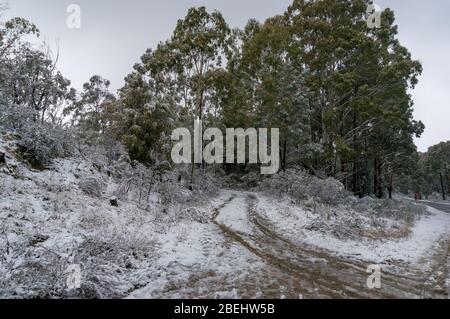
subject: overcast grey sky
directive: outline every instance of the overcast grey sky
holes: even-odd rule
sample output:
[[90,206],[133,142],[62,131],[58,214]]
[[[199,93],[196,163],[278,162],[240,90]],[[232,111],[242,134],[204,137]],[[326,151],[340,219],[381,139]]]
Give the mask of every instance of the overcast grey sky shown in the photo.
[[[110,80],[114,90],[120,88],[124,78],[147,48],[156,46],[158,42],[168,39],[178,19],[184,16],[189,7],[205,5],[209,10],[217,9],[222,12],[232,27],[243,27],[250,17],[262,21],[266,18],[284,11],[291,2],[290,0],[121,0],[8,0],[10,8],[5,17],[20,16],[28,18],[40,28],[44,40],[54,47],[59,43],[60,55],[58,67],[77,89],[94,74],[98,74]],[[430,146],[450,138],[450,0],[375,0],[382,9],[389,7],[395,11],[399,28],[399,37],[403,45],[409,48],[414,58],[423,62],[424,72],[416,89],[412,92],[415,102],[415,117],[425,123],[426,131],[422,138],[416,141],[420,151],[424,151]],[[67,6],[72,3],[78,4],[82,11],[82,22],[81,29],[70,29],[66,27]]]

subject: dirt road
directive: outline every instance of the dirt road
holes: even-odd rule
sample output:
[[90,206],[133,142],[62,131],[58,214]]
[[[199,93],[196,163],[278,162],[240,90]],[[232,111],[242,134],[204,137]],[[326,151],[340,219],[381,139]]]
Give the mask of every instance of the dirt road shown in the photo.
[[[166,260],[150,279],[149,284],[130,295],[131,298],[267,298],[271,299],[286,298],[292,299],[305,298],[430,298],[445,299],[449,297],[445,282],[449,279],[450,240],[442,240],[440,246],[431,257],[416,264],[412,264],[405,261],[387,260],[381,265],[381,289],[369,289],[367,282],[369,275],[368,268],[371,262],[353,257],[346,257],[305,244],[302,238],[292,237],[292,233],[284,233],[279,226],[270,221],[265,213],[257,210],[263,200],[258,194],[236,191],[225,191],[213,205],[214,213],[209,223],[205,222],[187,230],[193,236],[177,241],[182,247],[172,246],[163,259]],[[198,247],[199,258],[192,256],[193,247]]]
[[[367,280],[370,275],[367,271],[368,263],[360,260],[334,256],[328,252],[322,251],[316,248],[295,244],[276,232],[270,222],[262,217],[255,208],[258,197],[248,193],[235,193],[217,209],[214,218],[214,222],[228,239],[244,247],[253,254],[263,260],[267,266],[263,272],[254,274],[248,278],[237,287],[240,296],[252,298],[255,294],[254,288],[258,287],[264,298],[280,298],[280,288],[284,297],[289,298],[438,298],[448,298],[448,292],[444,290],[446,266],[449,253],[449,242],[443,243],[441,248],[436,254],[432,269],[423,272],[418,265],[394,263],[387,265],[382,265],[381,289],[368,289]],[[241,200],[245,196],[248,223],[252,226],[252,233],[246,233],[238,231],[218,220],[223,210],[237,200]]]

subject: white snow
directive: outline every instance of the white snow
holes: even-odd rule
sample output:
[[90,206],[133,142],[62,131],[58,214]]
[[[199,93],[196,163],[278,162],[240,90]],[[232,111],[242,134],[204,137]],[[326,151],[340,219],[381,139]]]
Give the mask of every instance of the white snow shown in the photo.
[[242,192],[230,192],[224,191],[222,196],[236,197],[233,201],[220,210],[220,213],[217,218],[217,221],[222,224],[235,231],[246,234],[252,234],[252,227],[249,221],[248,213],[246,207],[247,206],[246,199],[246,193]]
[[412,228],[411,234],[406,238],[397,240],[387,239],[382,241],[365,239],[357,240],[345,240],[339,239],[331,235],[313,231],[309,231],[303,228],[311,219],[315,218],[312,213],[300,208],[285,202],[280,203],[261,195],[258,195],[259,201],[258,208],[277,228],[279,232],[288,236],[293,240],[328,250],[334,253],[342,255],[355,257],[376,263],[382,263],[392,260],[398,260],[408,262],[417,262],[422,258],[427,257],[438,245],[443,236],[450,234],[450,215],[432,208],[427,208],[431,215],[422,217]]
[[[120,207],[111,207],[110,201],[119,187],[118,182],[97,171],[90,163],[82,160],[67,159],[57,160],[50,170],[34,171],[18,161],[15,176],[6,170],[0,171],[0,218],[1,222],[0,251],[0,266],[0,296],[44,297],[52,289],[65,289],[65,269],[73,263],[82,265],[84,284],[97,285],[94,289],[102,294],[97,297],[153,298],[164,297],[172,298],[201,295],[201,287],[211,280],[220,277],[230,278],[231,286],[217,287],[216,298],[238,298],[238,293],[232,283],[242,280],[252,272],[264,267],[264,263],[243,247],[226,239],[216,225],[212,223],[214,209],[228,199],[228,193],[213,199],[209,203],[160,205],[158,193],[151,194],[147,205],[141,205],[130,192],[128,197],[118,199]],[[79,187],[79,180],[85,176],[105,181],[106,185],[100,197],[86,195]],[[231,218],[230,224],[234,225],[244,219],[232,209],[224,213]],[[198,278],[200,291],[193,292],[191,285],[193,277]],[[45,277],[47,273],[54,273],[57,278],[55,283]],[[36,234],[43,239],[33,244],[29,243]],[[42,271],[35,273],[30,266],[41,267]],[[178,287],[176,294],[170,290],[172,286]]]
[[[145,206],[132,191],[125,197],[116,196],[121,182],[97,171],[88,161],[73,158],[56,161],[51,170],[41,171],[30,170],[26,165],[15,160],[2,140],[0,150],[7,153],[9,164],[14,164],[13,170],[0,167],[0,296],[45,297],[48,291],[65,292],[65,270],[70,264],[82,264],[84,283],[89,284],[87,291],[98,292],[97,297],[159,298],[208,297],[206,286],[214,286],[216,298],[239,298],[238,285],[253,274],[266,271],[267,263],[243,246],[225,236],[212,219],[249,239],[255,231],[249,217],[249,196],[255,196],[256,211],[272,223],[277,233],[300,245],[305,244],[338,254],[379,263],[395,260],[417,262],[435,249],[443,235],[450,233],[450,215],[430,208],[430,214],[417,222],[408,238],[382,241],[339,239],[332,234],[308,230],[308,226],[320,219],[330,223],[343,220],[328,221],[328,212],[299,206],[288,200],[277,200],[258,193],[225,190],[207,202],[162,205],[158,193],[151,193]],[[95,178],[106,183],[99,197],[86,195],[80,188],[79,180],[86,177]],[[336,208],[350,221],[357,220],[364,226],[369,218]],[[113,197],[118,197],[119,207],[111,207],[109,200]]]
[[442,236],[449,233],[450,229],[450,217],[448,214],[429,208],[432,215],[424,217],[416,223],[412,229],[412,233],[408,238],[397,240],[388,240],[376,242],[365,241],[347,241],[333,240],[319,236],[310,235],[306,238],[306,242],[317,246],[344,254],[357,256],[363,259],[372,261],[376,263],[382,263],[388,260],[397,260],[409,262],[416,262],[421,258],[427,257],[427,253],[432,252],[437,246]]
[[[258,258],[252,255],[244,248],[236,244],[228,245],[215,226],[211,224],[183,223],[170,228],[166,236],[161,236],[160,256],[157,261],[159,272],[148,285],[132,293],[128,298],[157,298],[161,297],[182,298],[191,293],[192,277],[205,281],[213,280],[217,277],[229,277],[236,281],[244,278],[251,272],[260,270],[264,265]],[[217,298],[238,298],[236,291],[232,288],[223,291],[224,287],[217,286]],[[167,288],[173,285],[177,286],[177,292],[167,294]]]

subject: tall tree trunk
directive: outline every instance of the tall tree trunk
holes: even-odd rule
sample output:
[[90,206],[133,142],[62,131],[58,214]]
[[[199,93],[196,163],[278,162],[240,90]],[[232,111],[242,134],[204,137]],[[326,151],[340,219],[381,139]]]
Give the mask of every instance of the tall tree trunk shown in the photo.
[[359,185],[359,174],[358,169],[359,171],[359,166],[357,161],[354,161],[353,165],[352,180],[352,192],[356,195],[360,197],[361,197],[361,195]]
[[341,163],[341,171],[343,178],[343,183],[346,190],[348,189],[348,179],[346,169],[346,163],[342,162]]
[[[359,186],[357,190],[357,186],[359,183],[359,177],[358,170],[359,168],[357,164],[357,159],[355,159],[354,162],[353,166],[352,179],[352,185],[353,193],[359,195],[357,196],[362,197],[362,192],[358,192],[360,191]],[[356,128],[357,122],[357,114],[355,109],[353,109],[352,129],[354,130]],[[353,145],[357,145],[358,142],[356,134],[353,134]]]
[[382,165],[380,161],[378,161],[378,174],[377,172],[378,178],[378,198],[381,199],[383,198],[382,178]]
[[442,197],[445,202],[446,199],[446,195],[444,183],[443,173],[441,172],[439,173],[440,175],[441,189],[442,193]]
[[195,180],[194,181],[195,166],[194,159],[192,159],[191,170],[191,177],[190,190],[192,191],[194,186]]
[[448,167],[449,166],[445,165],[445,175],[447,183],[447,189],[449,197],[450,197],[450,181],[448,171]]
[[394,173],[390,172],[389,179],[389,184],[388,189],[389,195],[389,199],[392,199],[393,198],[392,194],[393,196],[393,174]]
[[375,157],[373,165],[374,175],[374,194],[380,199],[384,198],[383,197],[382,180],[382,163],[376,158]]
[[287,140],[284,140],[283,146],[282,163],[282,170],[285,171],[286,169],[286,165],[287,161],[286,156],[287,158]]
[[[204,90],[203,83],[202,84],[198,89],[198,93],[197,91],[198,97],[198,117],[201,122],[203,121],[204,94]],[[195,156],[193,153],[193,157],[191,169],[191,188],[192,190],[195,182]],[[201,70],[200,74],[199,75],[201,78],[203,75],[202,71],[203,69],[203,60],[201,60],[200,70]],[[203,124],[202,126],[202,131],[200,132],[203,139]],[[202,167],[204,167],[204,159],[200,165]],[[195,140],[194,143],[196,142]]]
[[378,165],[376,157],[374,160],[373,167],[373,184],[374,182],[373,188],[374,186],[373,191],[374,195],[377,196],[378,186]]

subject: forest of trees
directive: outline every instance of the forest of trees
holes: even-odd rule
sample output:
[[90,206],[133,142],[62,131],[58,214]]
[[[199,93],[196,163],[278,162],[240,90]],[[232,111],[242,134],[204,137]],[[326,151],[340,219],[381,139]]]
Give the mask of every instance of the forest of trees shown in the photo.
[[[82,136],[87,143],[108,143],[112,140],[121,142],[126,146],[131,158],[148,166],[170,163],[171,131],[179,127],[192,127],[195,118],[201,118],[205,127],[280,128],[281,165],[283,170],[294,167],[303,169],[321,178],[335,177],[350,191],[359,196],[391,197],[394,191],[431,193],[441,191],[440,174],[446,190],[450,191],[446,164],[450,169],[450,141],[433,147],[427,154],[419,154],[413,140],[424,132],[424,125],[413,118],[413,101],[409,92],[418,82],[422,67],[399,42],[393,12],[388,9],[383,12],[381,27],[372,29],[367,27],[366,12],[369,0],[325,0],[317,1],[295,0],[283,14],[269,18],[263,23],[251,19],[243,29],[231,29],[220,12],[209,12],[203,7],[190,9],[185,17],[178,22],[170,39],[145,52],[130,74],[126,76],[124,86],[115,94],[109,88],[110,82],[96,74],[84,84],[82,92],[76,92],[66,78],[56,68],[57,58],[48,50],[38,49],[22,40],[25,36],[39,36],[39,28],[21,17],[0,23],[0,105],[11,110],[27,109],[33,116],[33,121]],[[229,165],[224,165],[225,171],[247,173],[253,169],[250,165]]]

